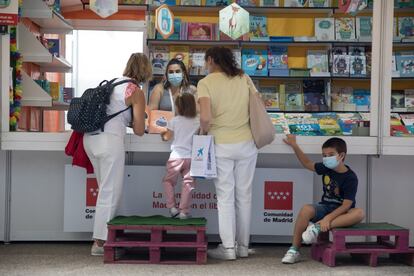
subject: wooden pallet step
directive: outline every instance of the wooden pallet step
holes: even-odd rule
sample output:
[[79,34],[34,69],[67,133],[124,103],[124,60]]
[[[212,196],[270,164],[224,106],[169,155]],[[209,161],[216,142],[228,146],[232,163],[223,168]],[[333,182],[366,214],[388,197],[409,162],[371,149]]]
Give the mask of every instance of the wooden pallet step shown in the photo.
[[129,241],[117,241],[115,242],[106,242],[104,246],[105,247],[158,247],[175,247],[194,248],[206,248],[208,244],[204,243],[182,242],[151,242]]

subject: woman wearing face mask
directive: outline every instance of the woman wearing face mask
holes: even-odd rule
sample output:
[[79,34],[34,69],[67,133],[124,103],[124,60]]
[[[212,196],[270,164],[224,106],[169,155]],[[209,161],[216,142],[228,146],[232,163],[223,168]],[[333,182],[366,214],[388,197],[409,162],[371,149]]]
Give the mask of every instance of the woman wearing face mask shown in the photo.
[[156,110],[171,111],[175,114],[174,102],[176,97],[180,94],[185,93],[190,93],[196,96],[196,87],[190,84],[188,75],[187,70],[183,62],[177,59],[171,59],[168,63],[164,78],[165,78],[164,82],[157,84],[152,91],[149,102],[149,106],[150,110]]

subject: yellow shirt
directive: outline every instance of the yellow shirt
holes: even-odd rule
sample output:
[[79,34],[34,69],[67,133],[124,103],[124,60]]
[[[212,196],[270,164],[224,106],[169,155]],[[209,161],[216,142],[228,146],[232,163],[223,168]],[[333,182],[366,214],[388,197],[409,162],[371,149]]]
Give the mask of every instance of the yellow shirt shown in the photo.
[[234,77],[229,77],[225,74],[220,72],[210,74],[198,82],[197,90],[198,94],[198,98],[207,97],[211,100],[212,120],[210,130],[210,134],[215,137],[215,143],[220,144],[233,144],[253,140],[249,120],[249,89],[246,78],[238,76]]

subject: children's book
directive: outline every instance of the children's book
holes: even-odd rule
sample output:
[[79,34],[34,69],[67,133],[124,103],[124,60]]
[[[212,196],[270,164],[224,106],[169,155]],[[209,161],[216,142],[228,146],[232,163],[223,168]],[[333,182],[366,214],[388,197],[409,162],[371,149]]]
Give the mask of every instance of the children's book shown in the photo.
[[261,86],[259,90],[261,94],[261,97],[265,105],[267,111],[278,111],[280,110],[279,99],[279,95],[278,86]]
[[251,42],[252,41],[269,41],[269,38],[267,30],[267,17],[265,16],[250,16],[250,31],[249,33]]
[[289,76],[288,59],[288,48],[286,47],[270,46],[268,52],[268,64],[269,76]]
[[320,127],[321,133],[325,136],[333,136],[342,135],[342,132],[340,127],[337,121],[337,118],[336,113],[331,112],[327,112],[325,113],[315,113],[314,112],[313,117],[318,119],[318,122]]
[[331,0],[309,0],[309,7],[314,7],[318,8],[331,7],[332,3],[331,4]]
[[148,132],[151,133],[158,133],[158,134],[166,130],[167,125],[169,121],[173,118],[174,114],[170,111],[152,110],[149,115],[148,124]]
[[414,77],[414,52],[399,52],[396,56],[397,68],[401,77]]
[[414,133],[414,114],[400,114],[400,116],[404,125],[409,132],[409,133],[413,135]]
[[158,74],[162,75],[165,73],[166,69],[166,65],[168,64],[169,60],[169,51],[170,51],[168,46],[154,46],[154,47],[150,49],[150,59],[152,66],[153,74]]
[[244,7],[252,7],[257,6],[257,4],[256,0],[236,0],[236,3],[241,6]]
[[191,6],[201,6],[201,0],[181,0],[181,5],[186,6],[190,5]]
[[344,77],[349,76],[350,71],[350,67],[349,56],[347,55],[336,55],[335,53],[333,60],[333,68],[332,72],[334,76],[342,76]]
[[401,118],[399,114],[397,113],[391,113],[391,116],[390,121],[391,127],[390,132],[391,130],[391,136],[396,136],[401,137],[410,136],[410,134],[406,127],[402,124]]
[[356,38],[360,41],[372,41],[372,17],[357,17],[356,20]]
[[366,57],[364,56],[355,56],[351,55],[350,58],[350,76],[357,77],[364,77],[367,75],[366,66]]
[[309,70],[310,68],[310,75],[313,76],[330,76],[328,58],[328,52],[324,50],[308,50],[307,55],[307,66]]
[[407,89],[404,91],[405,97],[405,106],[408,111],[414,111],[414,89]]
[[204,5],[209,6],[227,6],[231,4],[233,2],[229,0],[206,0],[206,4]]
[[403,90],[393,90],[391,94],[391,110],[394,112],[403,112],[407,111],[407,109],[405,105],[405,91]]
[[308,0],[284,0],[284,6],[287,7],[305,7],[308,2]]
[[267,76],[268,74],[267,61],[267,52],[266,50],[254,49],[242,49],[242,68],[246,74],[253,76]]
[[60,92],[60,83],[58,82],[49,82],[50,90],[50,95],[54,101],[59,101],[61,93]]
[[212,28],[212,24],[208,23],[188,23],[188,40],[213,40],[212,33],[213,33]]
[[279,0],[260,0],[259,5],[260,6],[274,7],[278,7],[279,5]]
[[304,109],[303,99],[302,84],[301,82],[288,82],[290,83],[285,83],[284,95],[285,99],[285,105],[284,110],[289,111],[303,111]]
[[288,124],[286,119],[283,113],[268,113],[273,125],[274,125],[276,132],[276,134],[288,134],[290,133]]
[[414,17],[399,17],[398,20],[398,34],[400,37],[407,38],[414,37]]
[[367,51],[365,54],[366,58],[366,66],[367,76],[370,76],[371,74],[372,57],[372,53],[371,51]]
[[324,80],[304,80],[303,85],[304,103],[305,111],[327,111],[328,107],[326,93],[326,84]]
[[335,26],[336,40],[342,41],[351,40],[355,40],[355,19],[353,18],[335,18]]
[[360,47],[350,46],[348,50],[349,55],[352,56],[365,56],[365,47]]
[[55,56],[59,57],[60,55],[60,40],[58,39],[47,39],[47,47],[50,53]]
[[348,87],[334,86],[333,89],[331,96],[332,108],[335,111],[356,111],[356,105],[354,102],[353,92],[353,88],[352,87]]
[[334,41],[335,39],[335,22],[334,18],[315,18],[315,36],[318,41]]
[[204,48],[191,48],[190,50],[189,63],[189,73],[190,75],[203,76],[208,74],[208,71],[205,66],[205,53],[206,49]]
[[361,118],[358,113],[338,113],[337,116],[337,121],[341,129],[343,135],[348,136],[353,134],[353,130],[357,125]]
[[359,111],[369,111],[370,109],[370,92],[369,90],[361,89],[355,89],[353,94],[354,102],[356,106],[356,110]]
[[189,46],[179,45],[174,45],[170,46],[170,59],[172,59],[174,58],[179,60],[183,62],[186,66],[187,68],[189,65]]
[[176,4],[176,0],[152,0],[152,5],[155,6],[160,6],[165,4],[169,6],[175,6]]
[[[174,30],[173,34],[171,34],[168,38],[168,40],[180,40],[181,28],[181,19],[177,18],[174,18]],[[156,33],[156,39],[163,40],[161,39],[165,39],[157,32]]]
[[285,114],[288,124],[290,133],[295,135],[310,136],[321,136],[322,134],[319,124],[318,119],[314,118],[313,118],[312,114],[306,113],[293,113],[289,114]]

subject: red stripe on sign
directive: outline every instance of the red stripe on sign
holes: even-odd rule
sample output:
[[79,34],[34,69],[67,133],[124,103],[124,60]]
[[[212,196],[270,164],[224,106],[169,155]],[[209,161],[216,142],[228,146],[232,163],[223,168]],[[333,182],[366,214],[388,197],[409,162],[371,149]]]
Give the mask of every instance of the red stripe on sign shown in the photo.
[[17,14],[8,14],[0,13],[0,25],[17,25],[18,21],[18,17]]

